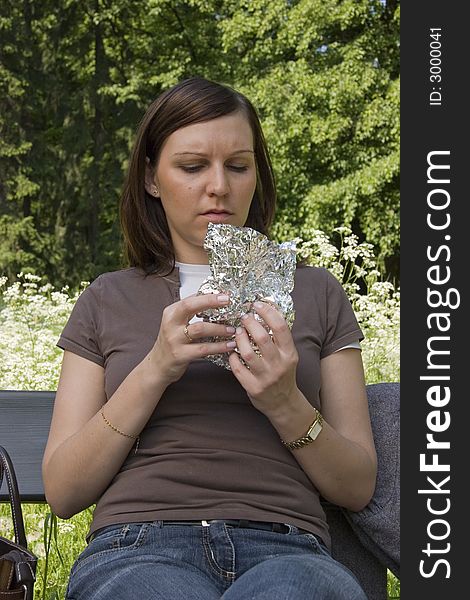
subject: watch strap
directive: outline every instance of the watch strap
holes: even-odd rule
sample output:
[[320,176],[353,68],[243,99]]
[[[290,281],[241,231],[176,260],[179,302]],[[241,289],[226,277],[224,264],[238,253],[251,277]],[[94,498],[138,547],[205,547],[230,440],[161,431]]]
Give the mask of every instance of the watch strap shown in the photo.
[[305,435],[297,439],[290,442],[280,441],[290,450],[299,449],[315,441],[321,431],[323,427],[323,418],[320,412],[316,408],[316,415],[315,419],[308,429]]

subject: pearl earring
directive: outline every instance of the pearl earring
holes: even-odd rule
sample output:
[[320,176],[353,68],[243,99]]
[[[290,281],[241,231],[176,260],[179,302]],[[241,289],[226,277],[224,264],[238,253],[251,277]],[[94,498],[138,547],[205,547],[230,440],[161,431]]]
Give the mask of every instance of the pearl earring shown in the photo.
[[159,195],[159,191],[157,187],[154,187],[153,194],[156,197],[160,196]]

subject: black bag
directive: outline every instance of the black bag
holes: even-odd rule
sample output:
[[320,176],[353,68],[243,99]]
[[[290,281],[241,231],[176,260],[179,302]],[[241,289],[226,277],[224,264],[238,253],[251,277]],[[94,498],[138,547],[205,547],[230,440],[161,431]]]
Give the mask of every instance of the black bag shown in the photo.
[[12,462],[6,450],[0,445],[0,490],[2,484],[4,472],[7,483],[14,526],[15,542],[0,536],[0,600],[33,600],[33,593],[37,561],[37,557],[28,551],[22,512],[16,477]]

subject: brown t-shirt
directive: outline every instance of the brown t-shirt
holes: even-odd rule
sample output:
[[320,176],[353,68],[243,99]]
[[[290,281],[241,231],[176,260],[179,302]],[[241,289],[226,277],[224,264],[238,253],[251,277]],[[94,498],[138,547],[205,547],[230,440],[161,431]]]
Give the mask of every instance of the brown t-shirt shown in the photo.
[[[289,523],[320,535],[329,546],[330,540],[318,491],[300,467],[293,454],[281,444],[278,434],[267,418],[253,407],[245,391],[231,372],[204,359],[191,362],[182,378],[167,388],[142,432],[137,453],[132,450],[107,489],[97,503],[89,535],[101,527],[112,524],[159,520],[243,519]],[[169,276],[145,275],[140,269],[130,268],[100,275],[79,297],[57,344],[61,347],[105,367],[105,395],[110,398],[130,372],[150,351],[158,335],[163,309],[179,299],[179,274],[177,266]],[[337,280],[324,268],[300,267],[296,270],[293,296],[295,315],[292,333],[299,357],[297,384],[310,403],[320,410],[320,360],[351,342],[363,339],[349,301]]]

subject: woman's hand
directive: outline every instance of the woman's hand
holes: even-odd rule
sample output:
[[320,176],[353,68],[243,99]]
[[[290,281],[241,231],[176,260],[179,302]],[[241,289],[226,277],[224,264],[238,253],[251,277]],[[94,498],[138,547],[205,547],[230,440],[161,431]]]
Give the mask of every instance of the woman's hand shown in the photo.
[[[242,318],[243,327],[238,329],[236,337],[237,346],[241,356],[249,368],[242,363],[236,352],[230,354],[229,360],[232,371],[247,393],[254,406],[270,419],[276,419],[286,411],[291,409],[290,403],[295,402],[297,396],[296,371],[299,357],[290,330],[283,316],[273,306],[266,303],[258,302],[253,305],[259,315],[273,332],[273,339],[262,325],[255,318],[251,313]],[[251,345],[248,332],[260,351],[255,352]]]
[[[322,382],[321,399],[322,413],[325,418],[321,434],[315,442],[295,451],[294,456],[306,474],[325,499],[354,511],[360,510],[370,501],[374,489],[376,473],[376,457],[369,417],[360,350],[355,349],[345,349],[321,360],[321,378]],[[273,340],[262,325],[251,315],[242,321],[244,326],[236,336],[238,349],[249,370],[241,361],[236,352],[230,353],[229,360],[233,373],[246,391],[253,405],[269,419],[281,439],[291,441],[303,436],[316,416],[314,408],[298,388],[296,382],[296,371],[298,356],[289,327],[280,313],[270,305],[264,303],[253,307],[273,332]],[[253,350],[247,331],[258,347],[260,356]]]
[[219,308],[229,303],[229,296],[222,294],[206,294],[202,295],[192,295],[170,305],[164,309],[158,338],[149,354],[149,358],[162,378],[168,385],[180,379],[191,361],[211,355],[225,353],[231,351],[237,344],[233,341],[207,342],[198,340],[211,337],[231,338],[235,332],[235,328],[213,323],[200,321],[192,324],[187,324],[194,315],[209,308]]

